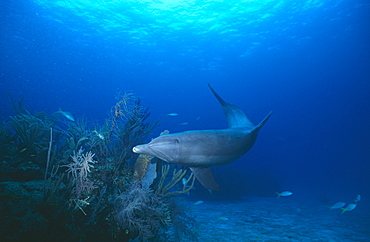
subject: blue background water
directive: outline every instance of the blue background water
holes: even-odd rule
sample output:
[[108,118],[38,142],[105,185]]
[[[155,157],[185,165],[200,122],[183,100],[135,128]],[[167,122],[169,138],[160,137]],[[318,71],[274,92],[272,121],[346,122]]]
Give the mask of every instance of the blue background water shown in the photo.
[[[254,148],[246,155],[231,165],[213,169],[217,180],[223,191],[216,196],[231,198],[248,195],[273,196],[276,190],[292,190],[296,196],[318,196],[331,200],[345,198],[351,201],[358,193],[366,197],[370,187],[370,108],[370,4],[364,0],[333,1],[268,1],[225,1],[165,0],[161,1],[35,0],[5,0],[0,3],[1,38],[0,43],[1,52],[0,75],[1,118],[4,120],[13,114],[7,92],[18,98],[24,94],[26,107],[31,110],[54,112],[61,108],[79,117],[85,114],[88,118],[103,121],[114,104],[117,92],[130,90],[142,98],[144,104],[150,108],[153,120],[161,118],[161,125],[153,134],[154,138],[164,129],[176,132],[193,129],[225,128],[226,123],[219,105],[206,84],[211,83],[225,100],[239,106],[256,124],[273,109],[274,114],[261,131]],[[198,184],[197,192],[200,197],[205,191]],[[165,116],[171,112],[179,113],[177,117]],[[179,125],[185,121],[189,125]]]

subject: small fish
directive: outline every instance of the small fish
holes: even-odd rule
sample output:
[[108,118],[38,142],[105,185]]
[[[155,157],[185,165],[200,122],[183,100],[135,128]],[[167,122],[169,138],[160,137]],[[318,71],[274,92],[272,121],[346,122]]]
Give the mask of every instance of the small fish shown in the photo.
[[356,208],[356,204],[348,204],[346,208],[341,208],[342,210],[342,214],[347,211],[350,211]]
[[59,113],[66,117],[68,119],[72,121],[75,121],[71,113],[69,112],[62,111],[61,109],[55,113]]
[[175,117],[178,116],[178,113],[168,113],[167,116]]
[[204,203],[202,202],[204,201],[200,200],[192,204],[194,205],[198,205]]
[[184,126],[190,124],[188,122],[185,122],[178,124]]
[[359,202],[361,198],[361,196],[362,195],[358,194],[355,200],[354,200],[357,205],[358,200]]
[[27,150],[27,148],[23,148],[23,149],[18,152],[21,153],[22,153]]
[[201,119],[202,118],[198,116],[196,119],[197,121]]
[[220,216],[221,217],[216,217],[216,219],[221,220],[225,220],[223,221],[230,220],[226,217]]
[[292,195],[293,193],[289,191],[285,191],[280,193],[276,192],[278,196],[277,198],[279,198],[281,196],[285,197],[288,196]]
[[343,202],[338,202],[336,203],[330,207],[328,208],[331,209],[337,209],[341,208],[346,204]]
[[[182,178],[182,182],[183,186],[187,186],[183,189],[187,188],[185,189],[187,189],[191,186],[189,182],[189,184],[186,184],[190,181],[185,178]],[[196,189],[194,186],[191,188],[191,190]],[[185,194],[190,195],[190,191],[189,191]]]
[[102,134],[95,130],[91,132],[95,133],[101,140],[105,140],[105,138]]

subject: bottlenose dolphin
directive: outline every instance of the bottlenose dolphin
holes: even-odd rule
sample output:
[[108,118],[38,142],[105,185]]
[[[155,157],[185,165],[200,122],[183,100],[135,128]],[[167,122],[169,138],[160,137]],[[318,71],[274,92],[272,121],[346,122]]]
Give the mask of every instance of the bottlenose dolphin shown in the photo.
[[212,190],[220,190],[219,186],[215,181],[212,172],[208,167],[225,165],[235,161],[251,149],[255,142],[260,128],[262,127],[272,114],[271,112],[256,126],[249,120],[241,109],[234,105],[224,101],[208,83],[208,85],[214,95],[222,106],[226,118],[228,122],[228,128],[219,130],[197,130],[163,135],[154,139],[149,143],[133,147],[133,153],[151,155],[170,163],[186,166],[190,168],[196,177],[205,188]]

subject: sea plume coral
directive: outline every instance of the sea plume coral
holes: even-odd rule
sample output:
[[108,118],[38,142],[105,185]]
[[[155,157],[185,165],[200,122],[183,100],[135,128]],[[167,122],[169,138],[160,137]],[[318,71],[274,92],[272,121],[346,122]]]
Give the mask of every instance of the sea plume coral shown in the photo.
[[83,193],[87,195],[97,186],[94,186],[93,182],[88,178],[88,174],[91,172],[91,168],[93,168],[93,164],[98,163],[93,158],[95,154],[90,151],[83,155],[83,149],[81,149],[76,153],[75,151],[73,157],[71,155],[72,161],[69,165],[63,165],[69,168],[65,171],[69,173],[67,174],[72,176],[72,182],[75,186],[72,192],[79,198]]
[[117,213],[115,217],[122,230],[132,238],[139,237],[139,239],[144,241],[154,237],[154,236],[162,226],[166,226],[170,224],[171,220],[169,206],[163,202],[163,200],[155,195],[149,188],[141,187],[140,183],[134,183],[129,191],[122,193],[117,200]]

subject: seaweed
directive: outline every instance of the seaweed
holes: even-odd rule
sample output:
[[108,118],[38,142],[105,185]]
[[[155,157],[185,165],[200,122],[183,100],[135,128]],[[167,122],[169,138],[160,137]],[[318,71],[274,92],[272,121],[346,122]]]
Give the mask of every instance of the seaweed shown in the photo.
[[13,155],[17,147],[15,144],[15,135],[13,135],[7,126],[8,125],[4,122],[2,123],[0,123],[0,159],[2,160],[9,159],[11,155]]

